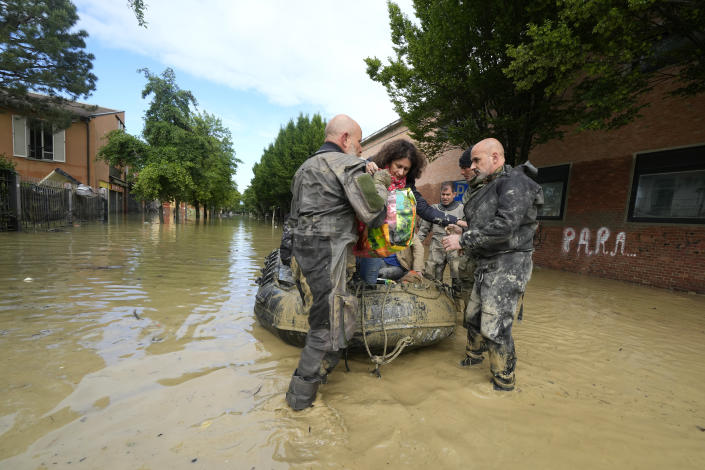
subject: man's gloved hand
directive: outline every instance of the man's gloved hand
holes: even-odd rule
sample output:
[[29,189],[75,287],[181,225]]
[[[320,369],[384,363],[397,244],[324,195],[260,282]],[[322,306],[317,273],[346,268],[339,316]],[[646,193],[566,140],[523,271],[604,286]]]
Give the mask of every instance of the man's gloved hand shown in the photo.
[[389,173],[386,169],[380,169],[375,172],[373,176],[374,183],[381,183],[385,188],[389,187],[391,183],[391,177]]
[[401,282],[406,282],[417,283],[424,282],[424,278],[422,274],[416,271],[412,270],[410,270],[401,278]]

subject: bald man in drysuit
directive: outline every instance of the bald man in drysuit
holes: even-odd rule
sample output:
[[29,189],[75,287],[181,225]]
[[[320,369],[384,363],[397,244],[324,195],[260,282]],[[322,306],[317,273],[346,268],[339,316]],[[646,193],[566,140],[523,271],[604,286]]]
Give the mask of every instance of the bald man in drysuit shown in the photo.
[[449,250],[462,248],[476,260],[475,281],[469,302],[466,306],[464,324],[467,329],[467,339],[466,354],[460,365],[469,366],[482,363],[484,351],[488,351],[493,386],[496,390],[509,391],[514,390],[516,357],[512,332],[512,325],[518,300],[523,293],[532,271],[533,238],[537,227],[536,219],[538,207],[544,203],[541,186],[530,178],[527,173],[535,175],[538,171],[528,162],[514,168],[505,164],[504,149],[498,140],[490,138],[481,141],[469,149],[471,164],[468,170],[483,184],[473,186],[475,192],[465,201],[464,212],[468,226],[462,234],[459,228],[451,227],[457,232],[442,239],[444,247]]
[[357,239],[356,218],[371,227],[382,226],[386,215],[387,188],[391,182],[388,171],[378,171],[372,176],[366,173],[366,161],[360,158],[362,132],[359,125],[347,115],[337,115],[329,122],[325,130],[325,142],[317,152],[302,164],[295,174],[292,184],[292,200],[289,221],[293,238],[291,267],[308,313],[309,329],[304,348],[286,394],[286,400],[291,408],[298,411],[312,406],[320,383],[326,383],[328,375],[339,361],[340,353],[352,336],[357,322],[357,298],[346,291],[348,257],[352,257],[351,248]]

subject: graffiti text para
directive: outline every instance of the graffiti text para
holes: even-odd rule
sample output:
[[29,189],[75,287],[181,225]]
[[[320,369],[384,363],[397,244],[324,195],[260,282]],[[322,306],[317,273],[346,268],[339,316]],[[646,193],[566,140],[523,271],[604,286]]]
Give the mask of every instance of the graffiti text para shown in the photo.
[[[605,255],[614,256],[619,255],[623,256],[636,257],[636,254],[625,253],[626,243],[626,232],[618,232],[611,242],[611,231],[606,227],[602,227],[597,230],[593,237],[590,228],[583,228],[578,235],[573,227],[566,227],[563,231],[563,238],[562,249],[564,253],[568,253],[574,248],[577,255],[583,254],[588,256],[599,255]],[[577,234],[577,244],[574,243],[576,239]]]

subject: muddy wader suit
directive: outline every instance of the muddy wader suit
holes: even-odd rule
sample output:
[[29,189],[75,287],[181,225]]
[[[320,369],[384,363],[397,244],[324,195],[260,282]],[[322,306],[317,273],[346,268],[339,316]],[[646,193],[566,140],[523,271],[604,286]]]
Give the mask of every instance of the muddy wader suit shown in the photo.
[[[426,220],[422,220],[417,237],[422,241],[426,238],[429,232],[431,232],[431,240],[429,248],[429,255],[426,261],[424,273],[429,279],[442,281],[445,268],[448,264],[452,283],[454,297],[459,297],[461,289],[459,274],[459,265],[460,257],[457,251],[445,251],[441,239],[447,235],[444,227]],[[432,206],[440,211],[455,217],[457,220],[464,218],[463,208],[462,204],[457,201],[453,201],[446,207],[441,203],[437,203]]]
[[287,402],[292,409],[301,410],[311,406],[320,383],[325,383],[327,374],[333,370],[339,360],[341,349],[345,348],[355,329],[357,312],[357,298],[346,291],[348,257],[352,258],[351,247],[357,239],[356,217],[371,227],[382,226],[386,213],[387,187],[389,179],[388,172],[378,172],[374,178],[366,173],[366,160],[345,154],[336,144],[327,142],[297,170],[292,183],[293,196],[289,220],[293,237],[291,267],[304,302],[304,308],[308,310],[309,329],[297,368],[293,375],[286,397]]
[[466,309],[464,325],[467,329],[466,357],[460,364],[469,365],[482,363],[484,351],[488,351],[494,388],[500,390],[513,390],[515,383],[515,371],[516,358],[512,333],[514,314],[519,298],[523,293],[532,271],[533,237],[537,227],[536,219],[538,206],[543,205],[543,194],[540,185],[528,177],[526,173],[536,174],[537,170],[528,162],[515,168],[506,165],[488,178],[487,183],[470,197],[464,207],[468,228],[461,236],[460,243],[464,250],[476,260],[475,281],[472,293]]

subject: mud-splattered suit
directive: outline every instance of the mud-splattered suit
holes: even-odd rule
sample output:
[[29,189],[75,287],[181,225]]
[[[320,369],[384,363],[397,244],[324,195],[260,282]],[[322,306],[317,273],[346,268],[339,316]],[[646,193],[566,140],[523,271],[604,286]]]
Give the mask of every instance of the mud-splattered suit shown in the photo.
[[[421,242],[431,233],[431,239],[429,247],[429,255],[426,261],[424,272],[426,277],[442,281],[445,268],[448,264],[453,287],[458,296],[460,290],[459,277],[459,265],[460,257],[457,251],[445,251],[441,239],[447,235],[444,226],[422,219],[417,236]],[[448,206],[438,203],[431,206],[458,219],[462,219],[464,215],[462,204],[457,201],[452,201]]]
[[343,153],[337,145],[327,141],[316,154],[303,163],[294,176],[292,184],[293,196],[289,220],[293,235],[291,267],[309,314],[309,330],[299,363],[287,393],[287,401],[294,410],[308,407],[314,399],[319,383],[325,382],[327,374],[337,365],[341,348],[345,348],[354,331],[357,311],[355,297],[346,291],[348,257],[352,258],[351,247],[357,239],[355,217],[372,227],[382,225],[386,212],[387,189],[384,184],[377,183],[366,173],[365,160]]
[[513,168],[506,164],[498,173],[491,175],[488,182],[471,196],[463,208],[469,226],[460,239],[460,244],[476,261],[475,282],[471,296],[466,308],[464,326],[468,329],[467,364],[481,363],[483,351],[488,351],[493,382],[499,389],[510,390],[514,388],[515,378],[514,373],[516,358],[512,333],[514,314],[519,298],[524,291],[532,270],[533,237],[537,227],[536,219],[538,206],[544,203],[541,186],[527,176],[527,172],[533,173],[537,171],[530,163]]

